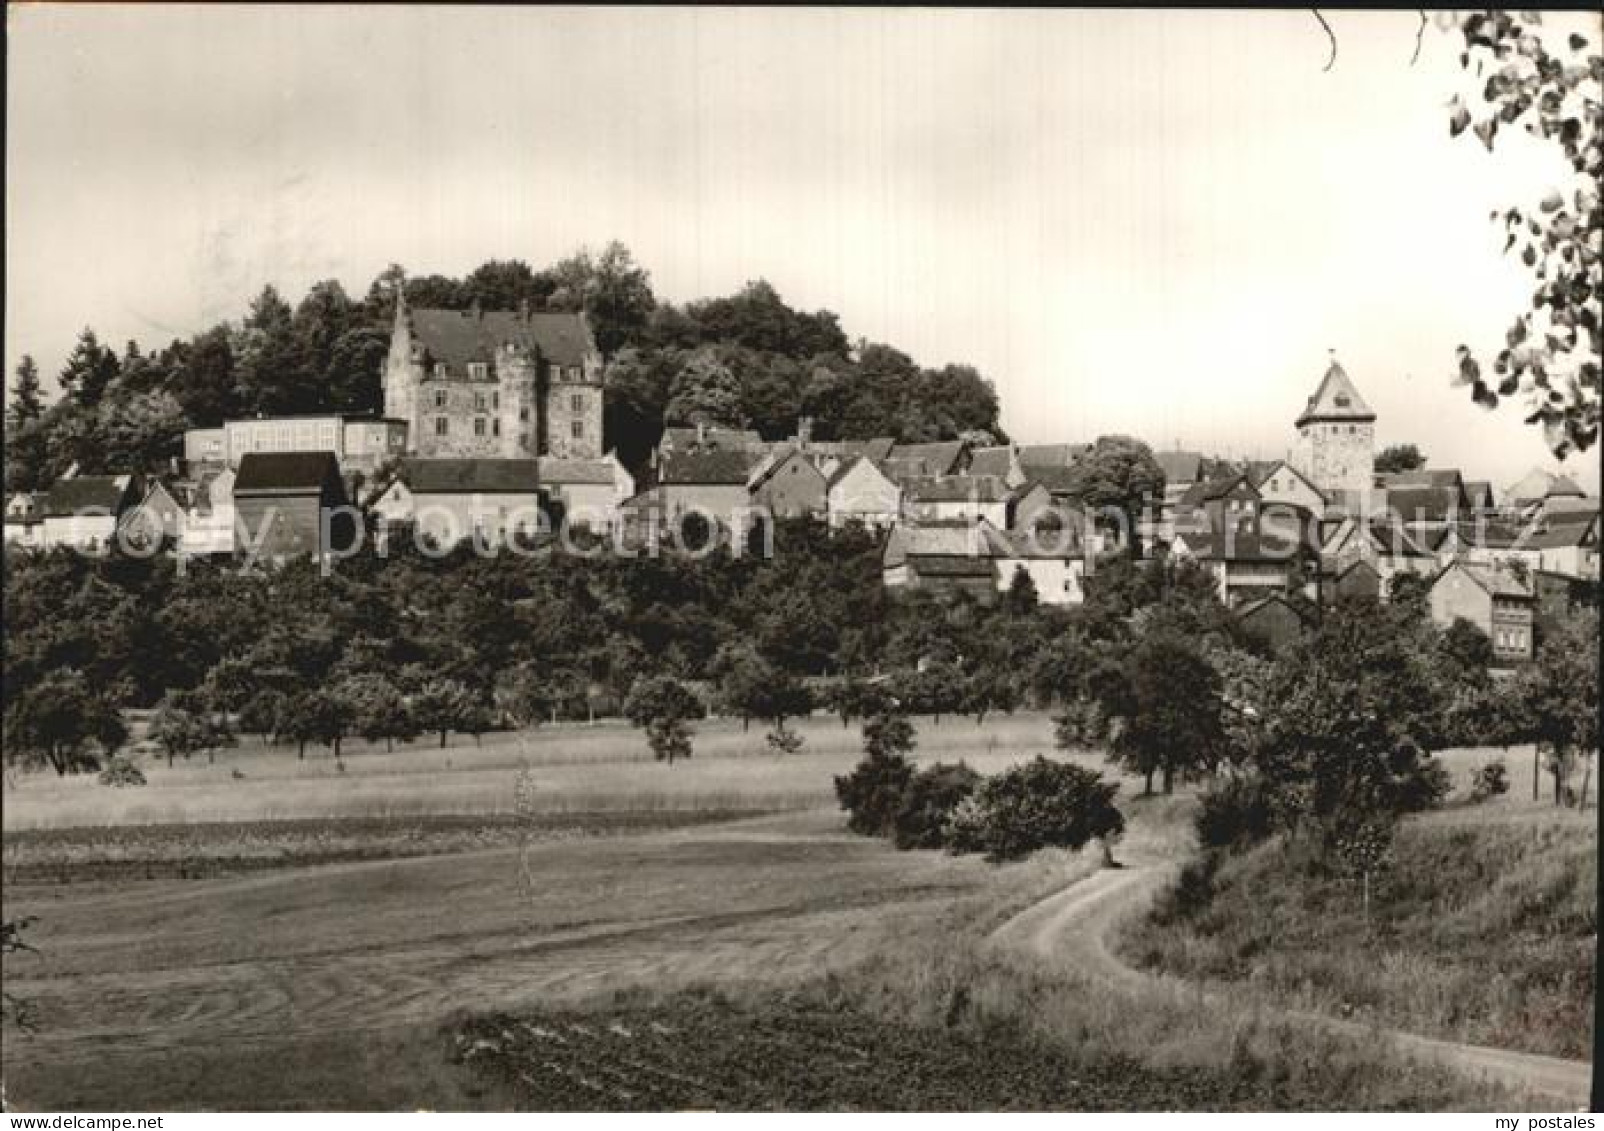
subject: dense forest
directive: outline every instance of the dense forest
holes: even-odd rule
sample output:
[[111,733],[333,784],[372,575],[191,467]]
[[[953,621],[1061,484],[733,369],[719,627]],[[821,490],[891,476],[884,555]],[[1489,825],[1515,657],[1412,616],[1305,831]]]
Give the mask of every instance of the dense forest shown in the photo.
[[6,491],[40,489],[75,461],[84,472],[158,469],[180,452],[182,431],[243,416],[323,412],[371,413],[381,410],[381,373],[399,286],[413,307],[586,310],[607,364],[606,427],[608,442],[626,463],[638,467],[666,425],[701,421],[754,428],[769,440],[788,437],[802,414],[812,418],[817,439],[892,436],[908,442],[953,438],[969,432],[1001,437],[995,390],[972,366],[956,364],[926,370],[891,345],[849,340],[835,313],[795,311],[766,281],[752,282],[733,295],[674,305],[654,295],[648,273],[615,241],[596,255],[584,250],[540,271],[519,260],[489,261],[459,279],[436,275],[413,276],[391,265],[356,299],[335,279],[318,282],[293,306],[269,284],[239,318],[152,350],[130,340],[120,353],[86,327],[59,375],[61,398],[47,405],[36,365],[26,356],[18,368],[7,404]]

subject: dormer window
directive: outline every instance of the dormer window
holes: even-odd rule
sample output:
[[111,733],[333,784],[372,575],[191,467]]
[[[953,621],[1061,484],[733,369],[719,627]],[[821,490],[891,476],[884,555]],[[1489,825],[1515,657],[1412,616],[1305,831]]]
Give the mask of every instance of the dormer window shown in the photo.
[[445,362],[437,362],[434,367],[434,377],[438,380],[446,380],[448,375],[447,368]]
[[473,380],[484,380],[488,379],[488,364],[483,362],[470,362],[467,367],[469,378]]

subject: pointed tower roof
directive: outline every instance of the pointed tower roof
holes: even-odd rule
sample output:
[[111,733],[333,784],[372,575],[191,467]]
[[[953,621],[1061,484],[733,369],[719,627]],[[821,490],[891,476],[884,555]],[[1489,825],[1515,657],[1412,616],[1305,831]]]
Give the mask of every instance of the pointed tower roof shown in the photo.
[[1373,422],[1377,417],[1360,395],[1356,387],[1334,356],[1320,384],[1296,422],[1297,427],[1316,422]]

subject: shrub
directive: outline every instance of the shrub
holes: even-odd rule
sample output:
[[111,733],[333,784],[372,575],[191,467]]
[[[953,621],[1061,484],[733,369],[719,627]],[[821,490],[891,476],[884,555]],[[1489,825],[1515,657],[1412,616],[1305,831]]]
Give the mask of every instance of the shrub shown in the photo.
[[785,727],[783,722],[766,736],[766,743],[772,753],[789,755],[799,752],[805,744],[803,737],[798,733]]
[[869,754],[864,757],[849,775],[835,777],[834,784],[841,807],[848,812],[848,828],[857,833],[872,836],[888,835],[893,831],[906,789],[914,774],[913,766],[901,754]]
[[914,729],[907,717],[901,713],[889,710],[882,710],[867,718],[862,727],[864,750],[871,756],[904,755],[915,747]]
[[1494,761],[1478,769],[1474,774],[1470,798],[1473,803],[1480,803],[1508,792],[1509,784],[1506,766],[1502,761]]
[[142,786],[147,784],[145,776],[137,766],[125,757],[113,756],[106,768],[98,775],[99,784],[115,787],[134,786]]
[[1273,825],[1273,813],[1261,782],[1249,776],[1230,776],[1222,779],[1200,797],[1200,804],[1194,823],[1201,846],[1206,849],[1241,849],[1262,841],[1270,835]]
[[909,780],[902,793],[901,803],[895,814],[893,834],[894,842],[899,849],[942,847],[947,842],[949,822],[956,808],[980,786],[981,776],[964,763],[933,765],[917,773]]
[[1019,859],[1042,847],[1081,848],[1094,838],[1108,843],[1123,831],[1123,817],[1112,802],[1119,785],[1081,767],[1051,761],[1039,756],[1034,761],[988,778],[972,796],[958,805],[949,824],[951,849],[960,852],[981,852],[994,862]]

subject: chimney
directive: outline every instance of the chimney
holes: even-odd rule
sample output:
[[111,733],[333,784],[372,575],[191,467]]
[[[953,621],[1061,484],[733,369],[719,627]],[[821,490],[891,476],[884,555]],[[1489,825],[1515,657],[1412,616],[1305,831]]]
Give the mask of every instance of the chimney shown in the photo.
[[798,421],[797,436],[798,444],[805,449],[811,442],[813,419],[809,416],[801,416]]

